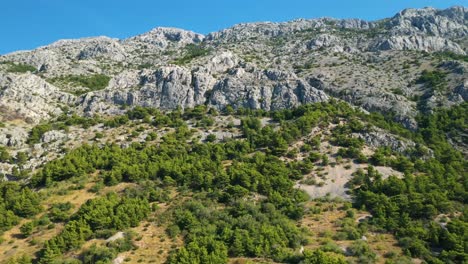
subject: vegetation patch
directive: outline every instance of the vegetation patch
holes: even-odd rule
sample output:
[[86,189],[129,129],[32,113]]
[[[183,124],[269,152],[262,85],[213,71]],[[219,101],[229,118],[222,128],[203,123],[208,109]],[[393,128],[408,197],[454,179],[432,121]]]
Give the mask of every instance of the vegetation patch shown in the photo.
[[0,64],[4,64],[8,66],[7,71],[8,72],[15,73],[19,73],[34,72],[37,70],[34,66],[26,64],[21,63],[17,63],[9,61],[5,61],[7,62],[3,62]]
[[70,92],[78,96],[92,91],[96,91],[101,90],[107,87],[111,78],[111,77],[101,74],[95,74],[91,75],[70,75],[57,77],[46,80],[51,83],[59,86],[72,87],[83,87],[88,89],[78,90],[71,90]]
[[417,82],[426,84],[430,87],[434,89],[440,90],[444,88],[446,83],[445,79],[447,75],[448,74],[444,72],[439,70],[430,71],[424,70],[421,75]]
[[[114,143],[83,145],[46,164],[26,183],[0,183],[0,221],[2,230],[14,229],[23,238],[37,234],[38,223],[33,218],[43,212],[48,216],[47,225],[62,227],[38,247],[37,263],[55,263],[73,255],[80,256],[72,260],[87,263],[105,262],[126,250],[135,250],[130,240],[106,245],[105,240],[119,231],[138,228],[145,231],[142,222],[162,228],[166,234],[158,233],[160,241],[172,239],[173,250],[166,249],[159,254],[170,263],[226,263],[231,259],[269,259],[278,263],[344,263],[348,260],[364,263],[374,263],[382,260],[382,254],[391,263],[405,260],[409,257],[419,258],[430,263],[464,263],[468,257],[464,250],[466,189],[464,169],[467,165],[461,153],[452,148],[445,135],[465,129],[466,104],[419,118],[419,131],[409,131],[376,114],[367,115],[342,102],[330,101],[274,112],[246,109],[225,109],[241,122],[238,128],[242,137],[204,143],[197,140],[188,124],[200,123],[211,111],[203,105],[186,111],[176,110],[166,114],[155,109],[137,107],[106,121],[106,126],[113,127],[145,123],[145,127],[168,129],[167,133],[153,141],[132,142],[125,149]],[[312,172],[314,167],[328,164],[328,153],[319,153],[320,138],[310,138],[314,128],[330,126],[334,129],[328,136],[331,143],[337,147],[341,157],[348,157],[357,162],[370,162],[376,165],[389,165],[402,172],[405,176],[384,178],[372,166],[356,172],[348,185],[354,203],[343,203],[338,212],[331,201],[315,201],[311,205],[306,194],[295,187],[296,183]],[[422,148],[416,148],[403,155],[387,149],[379,149],[369,158],[362,153],[364,142],[348,135],[369,131],[373,126],[393,128],[393,132],[433,149],[433,157],[422,154]],[[42,209],[37,189],[53,190],[63,182],[72,182],[68,190],[87,189],[89,201],[78,204],[55,195],[47,210]],[[327,210],[340,216],[327,226],[335,230],[331,233],[312,234],[318,231],[300,222],[321,224],[322,214]],[[87,124],[87,119],[63,116],[59,124]],[[124,254],[129,262],[145,262],[143,255],[129,252]],[[392,241],[395,236],[402,251],[395,247],[385,250],[383,240]],[[102,189],[127,184],[122,191],[103,194]],[[79,179],[96,178],[94,187],[88,186]],[[140,126],[135,130],[127,130],[128,134],[145,131]],[[298,141],[304,142],[304,146],[291,149]],[[440,215],[445,215],[445,225],[439,224]],[[133,243],[148,238],[133,237]],[[164,213],[156,214],[160,207],[164,207]],[[169,190],[176,190],[176,196],[172,197]],[[30,225],[22,218],[32,219]],[[57,125],[51,124],[38,132]],[[270,123],[262,122],[266,116]],[[309,241],[316,238],[319,243]]]
[[440,52],[434,53],[434,55],[437,59],[438,58],[446,60],[448,59],[461,61],[468,62],[468,55],[464,55],[451,52],[447,52],[449,51],[445,52]]
[[210,54],[212,50],[209,48],[204,47],[203,45],[189,44],[185,47],[182,57],[172,61],[173,64],[180,65],[184,65],[189,63],[194,59],[198,57],[201,57],[206,56]]

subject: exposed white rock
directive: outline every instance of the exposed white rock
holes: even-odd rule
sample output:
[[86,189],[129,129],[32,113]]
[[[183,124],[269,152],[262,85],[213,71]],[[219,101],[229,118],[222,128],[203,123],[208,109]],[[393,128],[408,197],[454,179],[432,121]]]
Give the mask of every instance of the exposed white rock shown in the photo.
[[2,128],[0,128],[0,146],[6,146],[10,147],[21,148],[25,146],[26,145],[25,143],[28,137],[28,133],[25,128],[13,126],[12,127]]
[[380,147],[388,147],[394,151],[401,153],[404,153],[409,150],[415,147],[417,145],[413,142],[408,140],[404,140],[388,133],[382,130],[371,131],[373,132],[359,133],[354,133],[353,136],[363,139],[366,145],[377,148]]
[[378,40],[378,43],[371,49],[378,50],[416,50],[429,52],[444,51],[448,51],[460,54],[465,54],[464,50],[457,44],[445,38],[432,36],[420,36],[415,35],[411,36],[393,36],[388,39]]
[[182,46],[188,44],[199,43],[204,40],[204,35],[193,32],[175,28],[159,27],[146,33],[133,37],[127,39],[122,42],[128,45],[133,45],[137,43],[143,44],[149,44],[159,48],[165,48],[172,44],[177,44],[178,46]]
[[67,136],[64,132],[56,130],[52,130],[47,132],[42,135],[41,140],[42,143],[49,143],[61,140],[64,140]]
[[59,105],[71,103],[74,99],[74,96],[67,93],[62,93],[59,89],[48,83],[41,78],[35,75],[27,73],[18,75],[14,74],[2,74],[0,71],[0,87],[4,87],[0,91],[0,105],[3,110],[0,115],[4,119],[14,119],[19,117],[33,123],[37,123],[44,119],[48,119],[52,116],[60,115],[62,112]]
[[467,21],[466,16],[468,9],[460,6],[456,6],[443,10],[438,10],[430,7],[421,9],[406,9],[400,12],[396,15],[388,22],[395,32],[403,33],[408,35],[417,33],[421,33],[438,36],[453,36],[451,37],[465,36],[468,32]]
[[331,47],[333,52],[342,52],[346,49],[341,45],[343,44],[343,40],[339,37],[334,35],[326,34],[321,34],[319,35],[313,39],[307,44],[307,48],[314,50],[322,48],[329,48]]
[[235,67],[239,62],[238,58],[231,52],[230,51],[226,51],[219,54],[218,54],[212,58],[208,65],[206,65],[206,68],[208,72],[213,73],[219,73],[224,72],[230,69]]
[[[62,40],[32,51],[23,51],[0,56],[0,62],[24,63],[34,66],[39,72],[21,74],[7,73],[8,64],[0,64],[0,115],[3,120],[21,118],[35,123],[61,114],[64,106],[86,115],[122,113],[121,105],[135,105],[156,107],[163,109],[185,108],[203,104],[221,109],[227,106],[272,110],[286,108],[306,103],[326,101],[331,97],[336,97],[371,111],[394,113],[397,121],[412,129],[416,128],[417,103],[412,98],[427,96],[425,106],[430,109],[441,106],[448,106],[466,101],[467,64],[462,61],[437,67],[447,72],[447,92],[430,94],[430,88],[416,81],[422,70],[428,68],[434,62],[428,60],[421,66],[410,65],[406,74],[399,70],[403,63],[409,64],[409,56],[421,52],[449,51],[460,54],[466,54],[468,28],[466,19],[468,12],[465,7],[453,7],[443,10],[430,8],[405,10],[388,19],[371,22],[355,19],[342,20],[329,18],[303,19],[279,23],[268,22],[241,24],[205,36],[189,31],[172,28],[156,28],[144,34],[121,40],[105,37],[97,37],[72,40]],[[77,97],[66,92],[75,91],[57,87],[47,82],[48,78],[71,75],[89,75],[98,73],[112,77],[105,90],[89,92]],[[179,59],[188,52],[184,47],[189,44],[200,45],[211,52],[197,54],[182,64]],[[411,60],[423,60],[424,56],[418,55]],[[402,91],[396,95],[392,90]]]

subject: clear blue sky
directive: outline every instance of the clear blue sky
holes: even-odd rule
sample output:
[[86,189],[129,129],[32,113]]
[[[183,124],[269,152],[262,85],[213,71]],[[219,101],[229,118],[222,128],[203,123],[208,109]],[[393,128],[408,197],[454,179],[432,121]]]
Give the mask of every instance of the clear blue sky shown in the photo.
[[314,18],[323,16],[341,18],[360,18],[368,20],[373,20],[391,16],[402,9],[410,7],[419,7],[432,6],[438,8],[444,8],[455,5],[468,6],[468,0],[324,0],[288,0],[284,1],[270,0],[159,0],[1,0],[0,31],[0,55],[16,50],[31,49],[64,38],[74,38],[103,35],[119,38],[123,38],[145,32],[157,26],[166,26],[177,27],[191,30],[201,33],[208,33],[243,22],[270,21],[285,21],[297,18]]

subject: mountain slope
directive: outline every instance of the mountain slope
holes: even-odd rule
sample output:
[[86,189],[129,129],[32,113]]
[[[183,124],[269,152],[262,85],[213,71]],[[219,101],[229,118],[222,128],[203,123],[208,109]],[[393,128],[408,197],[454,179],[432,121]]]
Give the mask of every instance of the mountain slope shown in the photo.
[[0,229],[0,263],[42,264],[73,263],[289,263],[294,264],[317,263],[467,263],[467,130],[467,8],[453,7],[445,10],[429,8],[404,10],[391,18],[369,22],[356,19],[341,20],[326,18],[285,22],[241,24],[206,36],[174,28],[157,28],[143,34],[123,40],[101,37],[59,41],[34,50],[11,53],[0,57]]
[[[330,96],[342,99],[371,111],[377,111],[394,114],[396,119],[412,129],[415,125],[414,119],[419,110],[456,104],[466,100],[466,39],[468,31],[467,9],[463,7],[455,7],[444,10],[428,8],[419,10],[411,9],[405,10],[388,19],[370,22],[355,19],[339,20],[327,18],[276,23],[262,23],[242,24],[205,36],[191,32],[172,28],[157,28],[145,34],[121,40],[102,37],[73,40],[63,40],[32,51],[17,52],[0,57],[3,64],[0,68],[2,79],[11,79],[19,73],[10,67],[14,64],[24,64],[34,67],[34,73],[23,73],[36,75],[58,88],[46,88],[55,95],[49,104],[57,108],[65,106],[73,108],[78,114],[115,113],[121,105],[155,106],[164,109],[192,107],[199,104],[207,104],[222,110],[227,105],[260,109],[281,109],[305,103],[327,100]],[[32,105],[22,96],[11,96],[22,91],[39,89],[43,85],[39,79],[35,82],[26,82],[18,85],[3,83],[0,105],[34,122],[50,118],[50,106]],[[418,80],[423,70],[444,72],[444,85],[433,87]],[[74,82],[69,79],[98,74],[110,77],[111,81],[97,92],[94,83]],[[43,94],[33,92],[31,101],[42,100]],[[66,101],[58,90],[71,93]],[[7,102],[19,102],[15,107]]]

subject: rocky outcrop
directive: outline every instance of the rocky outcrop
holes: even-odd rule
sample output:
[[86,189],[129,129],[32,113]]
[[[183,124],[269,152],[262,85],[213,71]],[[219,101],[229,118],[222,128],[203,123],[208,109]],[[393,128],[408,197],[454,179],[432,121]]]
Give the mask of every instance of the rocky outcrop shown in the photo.
[[56,130],[52,130],[47,132],[42,135],[41,140],[42,143],[49,143],[57,141],[63,141],[67,136],[64,132]]
[[[76,56],[76,58],[80,60],[87,59],[96,59],[102,57],[108,58],[115,61],[125,61],[128,55],[127,55],[124,47],[120,43],[117,39],[112,39],[104,37],[81,40],[85,42],[85,46],[81,48]],[[75,52],[71,52],[72,56]]]
[[402,139],[397,137],[382,130],[377,129],[373,131],[361,133],[353,133],[353,136],[361,139],[369,146],[376,148],[383,147],[387,147],[394,151],[401,153],[405,153],[409,150],[414,148],[416,145],[414,142],[407,140]]
[[465,80],[465,82],[457,87],[455,88],[454,92],[454,96],[458,97],[457,100],[462,102],[464,101],[468,101],[468,80]]
[[430,7],[421,9],[406,9],[400,12],[388,21],[387,27],[391,28],[393,32],[400,34],[411,35],[420,33],[433,36],[452,37],[462,37],[468,35],[468,26],[467,17],[468,9],[460,6],[456,6],[443,10],[438,10]]
[[26,145],[26,141],[28,137],[28,133],[25,128],[17,127],[9,127],[7,128],[0,128],[0,146],[4,146],[17,148],[21,148],[25,146]]
[[[323,92],[310,85],[293,74],[276,70],[272,70],[258,71],[254,70],[253,72],[243,71],[234,71],[232,76],[228,76],[222,80],[218,81],[212,91],[209,103],[218,108],[223,108],[227,105],[238,107],[269,110],[274,110],[283,109],[300,105],[306,103],[320,102],[328,100],[328,96]],[[255,85],[260,82],[262,85]]]
[[281,36],[303,31],[317,29],[331,29],[335,26],[339,28],[348,29],[368,29],[374,26],[374,24],[363,20],[355,19],[347,19],[341,20],[330,18],[321,18],[317,19],[299,19],[292,21],[279,23],[269,22],[253,23],[239,24],[227,29],[222,30],[218,32],[210,33],[206,38],[211,41],[230,41],[228,42],[236,41],[240,41],[252,38],[269,38]]
[[430,52],[447,51],[456,53],[461,54],[465,54],[465,51],[457,44],[445,38],[432,36],[420,36],[415,35],[411,36],[393,36],[387,39],[382,39],[378,40],[376,44],[370,50],[416,50]]
[[62,112],[59,105],[71,103],[74,99],[74,96],[67,93],[62,92],[57,88],[35,75],[27,73],[18,75],[14,74],[0,74],[0,106],[3,110],[0,114],[1,119],[13,119],[20,118],[32,123],[37,123],[45,119],[49,119],[50,117],[60,115]]
[[[288,22],[276,23],[271,22],[240,24],[205,36],[189,31],[172,28],[156,28],[144,34],[121,40],[105,37],[99,37],[59,41],[32,51],[17,52],[0,57],[0,98],[0,114],[3,120],[22,118],[34,123],[59,115],[65,106],[76,112],[91,115],[103,113],[112,114],[122,113],[122,105],[138,105],[168,109],[193,107],[202,103],[222,110],[227,106],[272,110],[291,107],[306,103],[323,101],[336,97],[369,111],[392,113],[397,121],[412,129],[416,128],[415,117],[421,104],[420,98],[424,98],[424,107],[430,109],[466,102],[466,62],[462,59],[454,63],[442,63],[418,51],[428,52],[447,51],[462,55],[466,53],[463,43],[467,43],[467,8],[454,7],[444,10],[430,8],[405,10],[388,19],[370,22],[357,19],[300,19]],[[59,87],[47,82],[57,76],[105,74],[112,78],[106,88],[98,91],[92,87],[84,90],[79,87]],[[447,72],[445,91],[438,91],[416,81],[422,70],[429,69]],[[7,69],[12,62],[31,65],[38,70],[34,73],[10,73]],[[69,93],[82,91],[90,91],[78,97]],[[194,44],[196,48],[187,48],[187,44]]]
[[204,35],[180,29],[174,28],[170,28],[158,27],[146,33],[133,37],[123,40],[123,43],[127,45],[140,45],[145,44],[162,49],[166,48],[171,45],[182,46],[189,44],[199,43],[203,41]]
[[[309,42],[308,44],[307,42],[307,48],[313,50],[328,48],[333,52],[341,52],[345,51],[345,47],[343,45],[344,40],[337,36],[329,34],[320,34]],[[350,48],[347,49],[350,50]]]
[[[84,106],[83,111],[88,112],[102,111],[102,109],[112,109],[109,105],[134,105],[154,107],[165,109],[173,109],[179,107],[186,108],[201,104],[207,104],[219,109],[224,109],[228,104],[236,108],[241,107],[270,110],[282,109],[299,105],[305,103],[319,102],[328,100],[328,96],[322,91],[318,90],[291,73],[274,70],[269,70],[247,69],[240,67],[229,68],[236,65],[236,60],[229,54],[224,53],[212,58],[209,65],[204,70],[193,71],[177,66],[170,66],[164,67],[154,72],[144,72],[139,75],[128,72],[123,73],[113,79],[108,89],[84,96],[80,104]],[[230,71],[226,77],[218,81],[210,74],[224,71]],[[261,87],[257,83],[262,83]],[[115,87],[120,85],[120,89]]]

